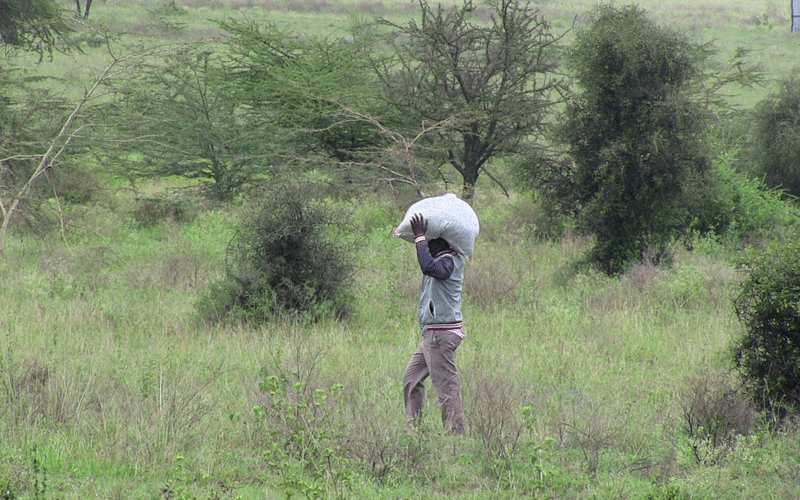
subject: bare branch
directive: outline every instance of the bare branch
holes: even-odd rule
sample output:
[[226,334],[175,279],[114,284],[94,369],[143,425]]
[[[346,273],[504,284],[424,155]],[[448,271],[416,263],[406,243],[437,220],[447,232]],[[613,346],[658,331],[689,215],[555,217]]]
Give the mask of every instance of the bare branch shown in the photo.
[[6,200],[2,198],[4,193],[0,193],[0,208],[3,218],[0,227],[0,254],[4,251],[9,227],[12,217],[33,186],[39,178],[55,166],[56,162],[74,138],[79,136],[83,126],[73,130],[73,126],[84,108],[89,102],[105,94],[98,92],[102,84],[113,77],[124,73],[134,67],[141,59],[154,56],[174,49],[177,44],[170,44],[161,46],[152,47],[118,56],[114,56],[109,48],[112,60],[96,79],[91,87],[85,91],[83,97],[79,99],[55,136],[50,140],[47,149],[42,155],[24,156],[28,159],[38,158],[38,164],[32,173],[19,189]]

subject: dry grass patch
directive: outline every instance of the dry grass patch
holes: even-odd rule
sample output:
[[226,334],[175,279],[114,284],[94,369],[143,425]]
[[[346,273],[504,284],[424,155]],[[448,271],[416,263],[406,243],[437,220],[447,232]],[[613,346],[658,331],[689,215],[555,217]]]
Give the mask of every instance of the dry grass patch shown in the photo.
[[687,445],[695,462],[700,465],[713,465],[723,458],[735,448],[738,436],[746,436],[751,432],[757,420],[757,415],[753,404],[741,393],[735,389],[734,382],[728,374],[713,374],[704,372],[688,380],[681,401],[681,407],[683,411],[683,422],[681,429],[688,441]]

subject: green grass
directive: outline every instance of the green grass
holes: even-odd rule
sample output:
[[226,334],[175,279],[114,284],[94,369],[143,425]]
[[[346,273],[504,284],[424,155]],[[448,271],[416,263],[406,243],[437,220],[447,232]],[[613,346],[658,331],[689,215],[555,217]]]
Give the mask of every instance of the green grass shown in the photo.
[[[771,499],[800,498],[796,474],[800,454],[796,422],[773,434],[746,408],[731,417],[755,419],[747,432],[711,448],[703,436],[686,434],[687,413],[723,418],[719,395],[736,382],[727,378],[726,348],[742,332],[731,303],[741,277],[729,260],[736,252],[705,241],[702,252],[679,251],[671,270],[642,264],[618,280],[572,266],[592,241],[569,235],[557,243],[536,237],[536,204],[515,195],[509,200],[483,187],[474,206],[483,224],[474,262],[467,266],[464,310],[468,337],[458,352],[469,434],[464,440],[441,435],[434,403],[420,431],[406,430],[402,408],[401,372],[419,340],[415,310],[420,278],[412,247],[389,236],[410,201],[404,197],[366,198],[353,206],[363,242],[358,262],[356,314],[348,321],[309,325],[279,322],[260,328],[237,325],[207,325],[199,320],[193,305],[220,273],[238,210],[201,208],[196,218],[183,224],[167,221],[145,229],[132,222],[133,194],[117,185],[96,204],[64,208],[71,223],[65,238],[13,232],[0,264],[0,487],[0,498],[240,499],[295,498],[346,498]],[[754,1],[663,4],[650,0],[640,3],[660,23],[688,30],[702,41],[717,39],[724,55],[743,45],[777,78],[793,69],[798,40],[788,34],[788,6]],[[343,2],[176,2],[187,14],[170,18],[185,25],[179,40],[216,36],[212,20],[234,15],[285,23],[304,33],[344,33],[354,10],[404,19],[413,14],[407,2]],[[110,1],[93,6],[92,22],[163,38],[163,24],[150,14],[164,3]],[[64,78],[64,92],[79,92],[106,64],[104,50],[86,47],[87,52],[45,63],[36,70]],[[540,8],[564,31],[575,15],[581,23],[592,4],[552,0]],[[737,98],[745,105],[758,101],[767,89],[743,91]],[[139,194],[160,195],[170,183],[139,186]],[[289,384],[264,391],[272,376]],[[773,27],[752,21],[767,12]],[[698,383],[708,397],[697,397]]]
[[[143,0],[132,2],[110,1],[93,5],[88,28],[148,37],[151,44],[188,41],[211,41],[223,35],[215,22],[230,18],[274,23],[288,27],[303,35],[350,37],[349,29],[354,19],[365,20],[383,17],[402,24],[416,15],[417,7],[414,2],[395,0],[379,2],[364,1],[322,2],[307,0],[292,2],[218,0],[214,1],[188,0],[172,2]],[[788,4],[769,1],[744,0],[720,3],[714,0],[685,3],[667,3],[648,0],[636,3],[647,11],[653,22],[683,31],[697,42],[713,42],[719,51],[717,62],[723,66],[740,46],[750,51],[750,62],[761,64],[766,73],[765,87],[743,88],[732,86],[725,89],[732,103],[747,110],[767,96],[774,83],[799,67],[794,56],[800,49],[800,39],[790,33],[790,13]],[[84,42],[81,46],[85,52],[56,57],[54,62],[37,66],[37,56],[23,56],[19,63],[32,71],[64,80],[64,92],[79,91],[93,83],[110,61],[104,47],[90,47]],[[568,2],[564,0],[551,0],[537,5],[541,12],[553,25],[553,33],[567,33],[564,43],[569,43],[571,27],[579,28],[587,22],[589,12],[596,2]],[[461,4],[455,0],[446,3]]]
[[[528,229],[536,207],[522,199],[506,200],[483,193],[475,203],[477,213],[487,213],[474,262],[468,266],[464,306],[468,336],[458,353],[470,436],[462,440],[441,436],[434,403],[422,430],[409,434],[402,418],[401,372],[419,340],[414,310],[420,277],[411,246],[389,236],[404,210],[402,202],[370,198],[355,213],[365,231],[359,261],[357,313],[349,322],[306,325],[280,322],[260,328],[206,325],[198,320],[193,303],[218,274],[235,213],[206,212],[189,224],[163,223],[151,229],[138,229],[110,212],[96,218],[93,235],[37,239],[22,235],[11,238],[0,268],[0,332],[0,395],[0,479],[20,498],[282,498],[290,487],[305,489],[309,498],[412,498],[422,492],[426,498],[666,498],[667,487],[696,499],[788,498],[800,495],[792,476],[798,454],[795,425],[774,436],[757,424],[734,444],[716,450],[719,460],[699,465],[692,455],[693,442],[683,430],[692,379],[714,380],[728,371],[724,353],[731,339],[743,333],[730,304],[740,277],[724,258],[680,252],[673,270],[640,265],[616,281],[590,271],[575,272],[570,265],[591,242],[570,236],[558,243],[539,241]],[[269,374],[288,378],[290,386],[273,396],[258,388]],[[307,415],[313,407],[318,417],[293,428],[285,415]],[[311,443],[330,449],[335,463],[321,459]],[[291,382],[303,381],[310,393],[296,393]],[[285,438],[300,450],[272,445]],[[269,409],[270,419],[253,412],[256,406]]]

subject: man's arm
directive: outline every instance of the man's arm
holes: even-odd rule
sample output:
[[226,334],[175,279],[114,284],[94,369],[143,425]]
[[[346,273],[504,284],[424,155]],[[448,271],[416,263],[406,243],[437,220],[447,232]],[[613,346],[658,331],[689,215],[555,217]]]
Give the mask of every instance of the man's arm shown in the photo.
[[422,239],[421,241],[416,242],[417,257],[422,273],[433,278],[445,280],[451,276],[455,266],[454,259],[450,256],[446,256],[436,261],[433,258],[426,240]]
[[446,257],[435,261],[432,256],[425,235],[427,230],[428,224],[420,214],[415,214],[410,220],[412,230],[415,236],[415,243],[419,265],[423,274],[438,279],[448,279],[452,274],[455,264],[451,256]]

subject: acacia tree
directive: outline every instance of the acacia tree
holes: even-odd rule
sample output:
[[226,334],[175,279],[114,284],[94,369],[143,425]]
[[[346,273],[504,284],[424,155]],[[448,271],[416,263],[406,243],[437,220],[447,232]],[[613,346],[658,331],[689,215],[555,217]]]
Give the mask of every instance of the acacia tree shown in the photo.
[[[61,15],[61,10],[56,2],[49,0],[7,0],[0,2],[0,41],[6,50],[7,64],[0,64],[0,216],[0,253],[3,252],[10,224],[14,215],[31,203],[32,194],[41,180],[50,172],[59,153],[59,141],[63,139],[75,117],[61,99],[54,98],[48,90],[30,84],[38,78],[23,75],[14,65],[13,57],[20,51],[39,54],[40,59],[58,48],[58,43],[70,30]],[[62,115],[67,115],[66,124],[56,123]],[[82,108],[82,102],[76,107],[75,114]]]
[[258,128],[269,122],[287,133],[281,142],[284,165],[341,168],[337,178],[355,185],[399,182],[414,185],[418,183],[417,173],[407,165],[414,163],[403,154],[409,141],[389,129],[383,120],[375,77],[371,70],[373,58],[378,57],[372,50],[372,39],[321,38],[300,36],[271,24],[262,26],[251,22],[227,21],[220,24],[228,36],[228,52],[231,58],[231,80],[235,82],[240,102],[246,105],[246,117],[251,126]]
[[141,64],[136,74],[117,87],[117,98],[114,107],[118,148],[114,153],[125,167],[122,174],[132,179],[141,178],[178,176],[199,181],[212,199],[229,200],[244,186],[267,174],[272,160],[268,153],[276,133],[250,125],[243,117],[242,104],[236,97],[237,93],[223,57],[213,51],[213,47],[181,46],[160,60],[152,59]]
[[[104,89],[116,78],[121,78],[138,68],[149,59],[163,57],[164,47],[149,47],[120,55],[109,52],[110,62],[96,77],[92,85],[85,90],[83,96],[68,103],[47,102],[48,106],[33,107],[27,108],[28,116],[36,114],[53,115],[49,120],[39,119],[47,124],[39,130],[27,131],[35,139],[22,151],[15,151],[12,156],[6,157],[5,144],[1,143],[3,155],[0,159],[0,229],[0,255],[4,250],[12,218],[31,200],[31,196],[40,181],[48,178],[51,173],[60,169],[69,149],[80,143],[94,126],[93,120],[98,118],[99,110],[107,105]],[[15,127],[25,128],[24,124],[14,123]],[[57,202],[59,195],[54,192]]]
[[385,94],[405,135],[410,136],[423,132],[427,144],[416,152],[434,161],[438,168],[449,165],[461,175],[464,199],[471,199],[481,172],[493,178],[488,168],[492,158],[527,153],[544,130],[547,118],[554,104],[560,100],[563,80],[555,72],[558,67],[555,46],[562,36],[554,35],[548,22],[529,4],[511,0],[495,0],[490,5],[492,10],[487,23],[479,22],[477,8],[468,0],[460,8],[433,7],[425,0],[420,0],[421,20],[399,26],[383,19],[382,23],[395,31],[394,56],[391,60],[381,60],[376,66],[385,88]]
[[580,90],[569,103],[561,131],[574,165],[569,194],[578,210],[579,228],[597,237],[589,258],[610,275],[621,273],[629,263],[648,257],[658,260],[669,258],[668,245],[691,222],[684,187],[707,169],[701,138],[704,129],[703,108],[690,100],[691,83],[697,74],[695,63],[696,47],[679,33],[654,25],[638,7],[601,6],[588,27],[577,33],[574,44],[568,52],[568,60]]

